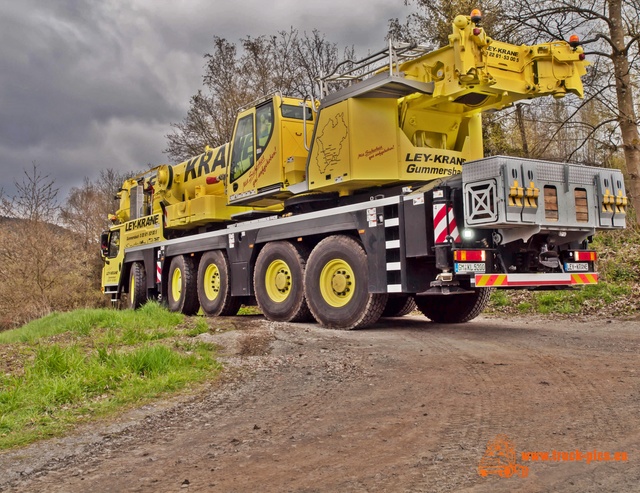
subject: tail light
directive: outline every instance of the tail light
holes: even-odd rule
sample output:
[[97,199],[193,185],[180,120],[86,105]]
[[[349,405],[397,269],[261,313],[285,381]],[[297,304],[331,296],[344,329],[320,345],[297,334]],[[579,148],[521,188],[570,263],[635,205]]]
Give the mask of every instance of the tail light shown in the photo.
[[597,261],[597,252],[593,251],[575,251],[571,252],[575,261],[580,262],[593,262]]
[[486,250],[454,250],[454,260],[458,262],[485,262],[486,258]]

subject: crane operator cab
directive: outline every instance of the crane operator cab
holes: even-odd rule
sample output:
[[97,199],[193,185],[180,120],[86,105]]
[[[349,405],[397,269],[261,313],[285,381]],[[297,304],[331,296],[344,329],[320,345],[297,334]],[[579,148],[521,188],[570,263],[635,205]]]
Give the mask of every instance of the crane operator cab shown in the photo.
[[[282,200],[292,195],[289,186],[303,182],[306,176],[305,170],[307,154],[304,138],[310,139],[313,128],[313,119],[310,107],[301,99],[284,97],[279,94],[274,94],[249,106],[238,115],[232,140],[227,187],[229,205],[250,205],[256,207],[266,207],[281,204]],[[302,129],[306,123],[307,130]]]

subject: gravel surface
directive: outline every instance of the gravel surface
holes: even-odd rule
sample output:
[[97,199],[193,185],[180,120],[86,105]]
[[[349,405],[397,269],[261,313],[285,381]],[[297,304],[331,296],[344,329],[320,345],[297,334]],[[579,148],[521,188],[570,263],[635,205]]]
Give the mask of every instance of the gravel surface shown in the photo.
[[[223,376],[187,394],[156,402],[110,420],[79,428],[71,435],[0,454],[0,491],[5,492],[171,492],[175,491],[268,492],[453,492],[565,491],[570,492],[640,491],[640,369],[637,362],[640,345],[640,320],[584,319],[480,318],[470,323],[450,326],[431,323],[420,317],[385,319],[369,330],[331,331],[309,324],[282,324],[269,322],[260,317],[235,317],[228,320],[237,330],[198,336],[222,346]],[[627,461],[524,461],[522,451],[566,452],[626,452]],[[496,474],[513,466],[512,478]],[[487,478],[478,474],[481,468],[489,471]]]

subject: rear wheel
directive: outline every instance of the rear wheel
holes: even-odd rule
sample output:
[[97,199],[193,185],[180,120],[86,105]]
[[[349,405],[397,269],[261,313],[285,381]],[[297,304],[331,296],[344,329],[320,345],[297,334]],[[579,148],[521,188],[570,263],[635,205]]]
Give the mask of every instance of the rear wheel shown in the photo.
[[136,309],[143,305],[147,301],[146,288],[146,272],[143,263],[139,262],[134,262],[131,266],[129,276],[129,292],[126,307],[130,309]]
[[282,241],[267,244],[260,253],[256,261],[254,273],[254,289],[257,303],[266,318],[273,321],[300,322],[310,319],[310,314],[304,294],[304,272],[308,250],[302,245]]
[[192,258],[187,256],[181,255],[173,258],[171,262],[169,271],[167,299],[170,311],[181,312],[186,315],[194,315],[199,310],[199,304],[197,294],[197,275]]
[[469,293],[454,295],[437,295],[417,296],[415,299],[418,308],[423,314],[434,322],[441,323],[462,323],[467,322],[477,317],[487,305],[489,301],[491,292],[491,288],[476,288],[473,293]]
[[418,308],[412,296],[408,295],[400,295],[402,296],[390,297],[388,299],[385,308],[381,316],[384,317],[401,317],[407,315]]
[[205,253],[202,257],[199,263],[197,279],[197,285],[198,299],[205,314],[211,316],[222,316],[235,315],[240,307],[241,301],[240,297],[232,297],[231,292],[229,272],[229,265],[227,257],[222,251],[211,251]]
[[324,239],[314,248],[308,260],[305,275],[305,294],[312,314],[320,324],[328,328],[347,329],[361,328],[375,323],[383,312],[388,294],[368,293],[368,270],[366,253],[359,242],[348,236],[336,235]]

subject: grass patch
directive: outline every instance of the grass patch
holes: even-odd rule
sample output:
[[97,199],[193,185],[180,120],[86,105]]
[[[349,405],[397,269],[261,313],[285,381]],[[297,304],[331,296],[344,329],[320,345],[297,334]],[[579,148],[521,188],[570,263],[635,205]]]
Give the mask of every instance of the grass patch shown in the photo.
[[537,308],[540,313],[547,314],[552,313],[575,314],[581,313],[587,310],[592,312],[609,305],[631,293],[631,289],[628,286],[605,283],[600,284],[588,285],[578,290],[564,291],[552,291],[536,293],[535,299]]
[[156,304],[149,304],[137,311],[88,310],[52,315],[0,335],[0,415],[0,449],[5,449],[64,433],[76,424],[110,414],[169,392],[173,392],[210,377],[221,368],[214,358],[215,346],[192,338],[209,329],[204,319],[182,330],[177,327],[185,320],[182,315],[169,312]]
[[242,316],[247,316],[262,315],[262,313],[259,307],[257,306],[249,305],[251,306],[242,305],[237,314],[237,315]]
[[591,247],[598,252],[597,270],[600,276],[598,284],[585,286],[574,290],[540,291],[533,292],[522,290],[504,290],[496,289],[492,294],[487,312],[499,314],[532,314],[597,315],[611,317],[631,315],[637,313],[639,306],[637,301],[640,297],[640,228],[629,222],[626,230],[606,231],[598,232]]
[[618,316],[630,314],[637,311],[637,297],[640,290],[638,286],[602,282],[595,285],[589,285],[573,290],[539,291],[500,291],[492,293],[491,302],[488,309],[488,313],[519,314],[528,314],[537,313],[542,314],[589,315],[598,314],[608,316]]
[[71,312],[55,313],[33,321],[17,329],[0,332],[0,343],[25,342],[30,343],[42,338],[50,337],[58,334],[69,333],[79,336],[86,336],[92,333],[96,329],[113,329],[119,331],[125,330],[131,343],[139,342],[138,337],[143,337],[142,332],[154,332],[152,337],[163,338],[158,333],[163,329],[170,329],[178,325],[184,318],[182,314],[170,312],[161,308],[158,303],[146,303],[140,310],[90,309],[78,310]]

